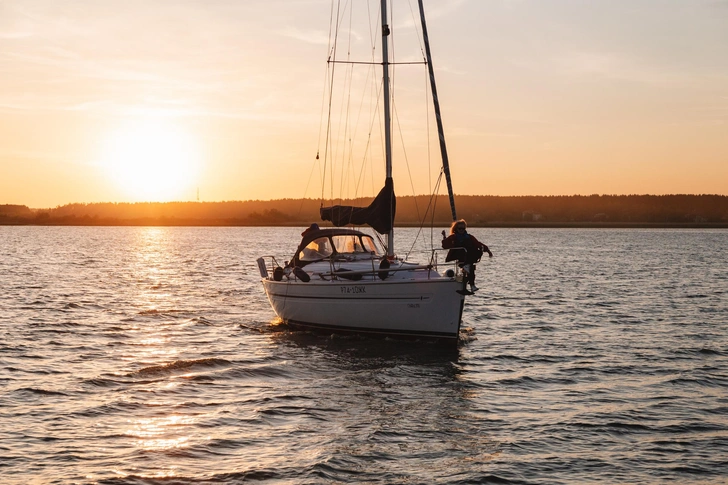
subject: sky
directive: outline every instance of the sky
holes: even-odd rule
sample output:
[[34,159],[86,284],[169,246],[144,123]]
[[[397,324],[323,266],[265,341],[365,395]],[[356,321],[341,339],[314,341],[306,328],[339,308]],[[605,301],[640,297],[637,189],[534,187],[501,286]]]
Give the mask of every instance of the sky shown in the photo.
[[[73,203],[190,200],[209,201],[320,197],[323,189],[315,188],[322,169],[315,153],[323,151],[321,132],[331,0],[0,0],[0,204],[23,204],[37,209]],[[728,194],[728,0],[424,0],[455,192],[462,195]],[[404,157],[395,152],[397,194],[428,193],[436,175],[436,140],[411,136],[417,146]],[[396,0],[391,29],[414,32],[409,14],[417,0]],[[427,118],[404,103],[397,105],[396,122],[409,135],[410,123]],[[366,28],[351,26],[353,44],[367,39]],[[398,65],[398,79],[422,81]],[[357,196],[377,193],[377,184],[357,192]],[[417,60],[416,52],[403,48],[404,56]],[[407,101],[408,87],[394,88]]]

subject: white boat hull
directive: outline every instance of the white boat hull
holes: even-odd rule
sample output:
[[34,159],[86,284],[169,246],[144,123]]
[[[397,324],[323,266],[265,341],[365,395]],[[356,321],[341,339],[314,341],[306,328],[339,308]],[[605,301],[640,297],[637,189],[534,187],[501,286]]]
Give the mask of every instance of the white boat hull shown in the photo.
[[431,279],[400,279],[389,281],[366,280],[352,281],[339,279],[330,281],[314,280],[307,282],[292,280],[275,281],[269,278],[263,278],[264,289],[275,312],[286,323],[313,328],[337,331],[445,338],[457,338],[459,333],[464,297],[457,292],[463,285],[455,279],[439,276]]

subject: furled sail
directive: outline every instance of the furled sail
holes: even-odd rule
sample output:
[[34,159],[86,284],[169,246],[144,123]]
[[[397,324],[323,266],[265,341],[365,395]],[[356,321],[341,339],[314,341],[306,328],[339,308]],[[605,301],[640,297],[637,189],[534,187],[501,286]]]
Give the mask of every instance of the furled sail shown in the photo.
[[381,234],[386,234],[390,232],[393,227],[396,208],[396,199],[393,186],[393,179],[389,176],[385,181],[385,185],[370,205],[366,207],[359,207],[338,205],[329,207],[321,207],[320,212],[321,220],[330,221],[336,226],[341,227],[349,224],[360,225],[368,225]]

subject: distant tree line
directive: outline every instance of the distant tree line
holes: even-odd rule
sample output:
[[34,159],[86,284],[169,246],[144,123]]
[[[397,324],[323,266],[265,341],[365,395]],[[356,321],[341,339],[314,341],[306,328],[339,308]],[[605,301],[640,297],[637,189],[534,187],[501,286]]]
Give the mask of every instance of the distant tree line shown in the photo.
[[[639,225],[715,227],[728,227],[728,195],[602,195],[576,196],[456,196],[458,216],[466,219],[471,225],[490,226],[630,226]],[[172,225],[235,226],[307,225],[312,222],[319,222],[320,201],[312,199],[279,199],[267,201],[183,202],[153,203],[74,203],[47,209],[32,209],[23,205],[0,205],[0,225]],[[405,196],[397,198],[397,225],[416,225],[422,222],[448,226],[452,217],[447,197]],[[335,204],[368,205],[372,199],[361,199],[327,202]]]

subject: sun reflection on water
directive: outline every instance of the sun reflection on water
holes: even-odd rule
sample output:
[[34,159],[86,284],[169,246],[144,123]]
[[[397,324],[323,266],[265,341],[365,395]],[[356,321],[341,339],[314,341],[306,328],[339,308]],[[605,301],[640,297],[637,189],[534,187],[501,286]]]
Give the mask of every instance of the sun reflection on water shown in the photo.
[[178,251],[174,239],[170,237],[169,228],[153,227],[143,227],[137,233],[134,256],[130,270],[132,277],[140,287],[141,291],[138,297],[137,305],[143,313],[149,314],[170,309],[173,295],[169,288],[180,283],[179,269],[173,262]]
[[150,418],[143,418],[132,421],[130,429],[125,432],[126,435],[138,438],[137,442],[137,446],[149,451],[162,450],[167,450],[175,448],[189,447],[190,437],[185,435],[181,436],[169,436],[175,432],[184,431],[175,428],[193,426],[197,421],[197,417],[186,415],[173,415]]
[[[135,251],[130,255],[129,275],[137,289],[133,305],[136,310],[127,332],[135,349],[133,354],[124,357],[138,368],[134,375],[141,377],[140,385],[149,398],[143,402],[143,409],[127,420],[123,434],[133,439],[134,447],[145,452],[165,452],[188,448],[199,440],[189,431],[194,429],[200,419],[199,415],[180,414],[174,407],[178,400],[175,394],[185,381],[197,374],[179,366],[180,356],[184,351],[176,342],[179,326],[187,326],[187,320],[178,318],[183,310],[169,289],[180,283],[180,269],[175,263],[180,249],[170,235],[170,229],[161,227],[144,227],[136,233]],[[175,476],[175,466],[155,471],[148,477],[159,478]]]
[[[138,474],[138,476],[145,478],[159,479],[172,478],[177,477],[179,468],[178,466],[171,466],[165,471],[161,470],[151,474],[147,473]],[[113,468],[110,472],[122,478],[127,478],[131,474],[126,471],[121,470],[117,468]],[[92,475],[87,475],[86,478],[92,480],[96,478]]]

